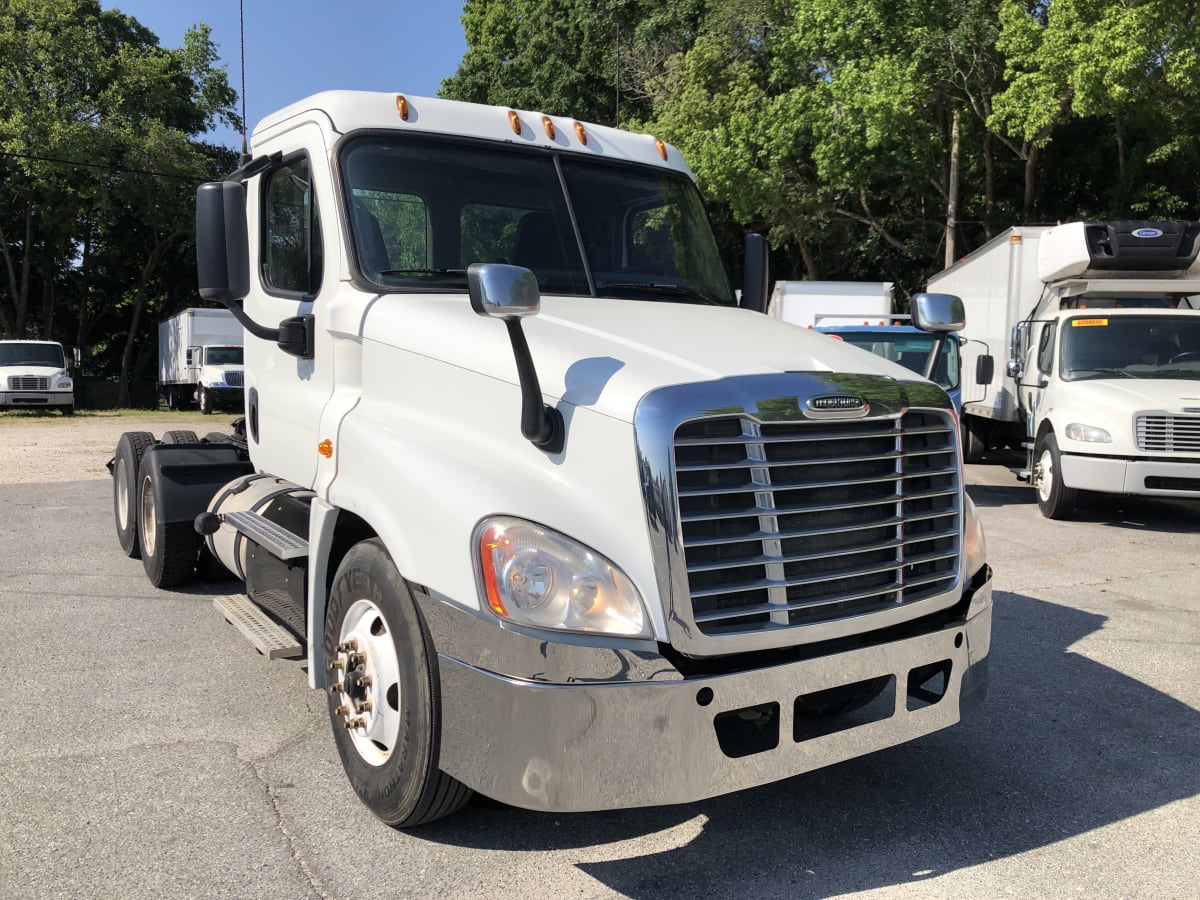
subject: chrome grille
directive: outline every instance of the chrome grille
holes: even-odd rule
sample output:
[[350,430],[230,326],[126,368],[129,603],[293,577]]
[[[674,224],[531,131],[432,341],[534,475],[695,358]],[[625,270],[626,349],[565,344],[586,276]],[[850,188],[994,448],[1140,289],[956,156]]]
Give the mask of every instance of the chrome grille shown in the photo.
[[948,415],[920,410],[889,418],[763,423],[741,416],[722,416],[685,423],[674,432],[675,475],[693,621],[704,635],[719,636],[816,624],[908,605],[949,590],[956,582],[961,538],[959,469],[954,429]]
[[1179,451],[1193,453],[1200,453],[1200,417],[1183,417],[1164,414],[1144,414],[1136,416],[1136,440],[1138,449],[1145,451]]
[[49,390],[49,377],[27,376],[9,376],[8,380],[9,390],[18,391],[40,391]]
[[226,385],[233,387],[243,387],[243,372],[239,371],[226,371],[224,374]]

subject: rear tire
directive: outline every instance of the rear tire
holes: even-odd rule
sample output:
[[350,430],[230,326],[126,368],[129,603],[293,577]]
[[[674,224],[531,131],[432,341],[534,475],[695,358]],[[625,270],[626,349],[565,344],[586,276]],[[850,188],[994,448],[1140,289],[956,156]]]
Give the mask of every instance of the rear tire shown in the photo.
[[166,431],[161,439],[164,444],[174,444],[195,443],[199,443],[199,437],[194,431],[183,429]]
[[155,510],[155,497],[158,487],[153,469],[144,466],[140,476],[138,533],[144,569],[151,583],[157,588],[167,588],[189,583],[195,578],[201,538],[196,532],[192,522],[161,522]]
[[1078,498],[1077,490],[1064,485],[1061,474],[1061,456],[1053,432],[1048,432],[1037,440],[1034,455],[1035,464],[1039,470],[1036,490],[1039,508],[1044,516],[1051,519],[1065,520],[1072,517]]
[[115,453],[113,471],[113,497],[114,519],[120,546],[128,558],[140,558],[140,547],[138,535],[138,481],[142,459],[147,449],[156,443],[153,434],[146,432],[126,432],[119,438]]
[[331,673],[328,708],[337,748],[350,783],[364,804],[386,823],[397,828],[414,828],[459,811],[470,799],[472,790],[438,769],[440,749],[440,692],[437,658],[433,643],[405,583],[378,538],[354,545],[340,564],[331,590],[325,630],[324,661],[339,664]]

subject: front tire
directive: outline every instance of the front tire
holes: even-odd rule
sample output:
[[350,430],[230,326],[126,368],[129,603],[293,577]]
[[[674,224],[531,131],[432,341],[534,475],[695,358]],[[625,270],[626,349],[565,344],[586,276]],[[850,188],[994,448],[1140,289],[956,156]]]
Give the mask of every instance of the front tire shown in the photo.
[[140,476],[138,533],[143,564],[147,577],[156,588],[167,588],[189,583],[195,579],[201,539],[195,530],[192,522],[163,522],[157,514],[155,500],[158,487],[153,469],[144,466]]
[[1037,442],[1034,455],[1036,466],[1038,470],[1037,497],[1040,510],[1046,518],[1064,520],[1072,517],[1078,498],[1077,490],[1066,486],[1063,482],[1061,472],[1061,456],[1053,432],[1046,432]]
[[121,550],[130,558],[141,558],[138,534],[138,482],[142,459],[145,453],[155,442],[153,434],[146,432],[125,432],[119,438],[114,457],[113,473],[113,497],[114,519]]
[[963,415],[960,420],[963,456],[964,462],[971,463],[977,463],[981,461],[988,448],[985,427],[975,416]]
[[328,696],[328,708],[337,748],[350,783],[364,804],[386,823],[397,828],[413,828],[456,812],[470,800],[471,790],[438,769],[440,746],[440,692],[436,653],[426,627],[402,577],[378,538],[353,546],[338,568],[331,591],[325,629],[324,656],[331,683]]
[[209,415],[213,412],[212,399],[208,391],[201,384],[197,389],[197,402],[200,412],[205,415]]

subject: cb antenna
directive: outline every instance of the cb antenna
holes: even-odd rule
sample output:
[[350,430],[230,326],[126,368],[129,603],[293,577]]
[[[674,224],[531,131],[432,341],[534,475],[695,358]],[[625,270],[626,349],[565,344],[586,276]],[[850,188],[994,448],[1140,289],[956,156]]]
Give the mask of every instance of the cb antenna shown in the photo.
[[239,22],[241,85],[241,99],[242,113],[241,117],[242,133],[242,141],[240,165],[244,165],[251,160],[248,150],[246,127],[245,54],[244,29],[244,0],[239,0]]

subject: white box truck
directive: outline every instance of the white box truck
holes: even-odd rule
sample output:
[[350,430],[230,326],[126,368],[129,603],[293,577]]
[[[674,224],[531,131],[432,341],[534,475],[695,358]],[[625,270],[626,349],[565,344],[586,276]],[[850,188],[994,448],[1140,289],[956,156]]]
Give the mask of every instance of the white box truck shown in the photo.
[[[304,656],[311,687],[324,690],[335,742],[353,790],[386,823],[409,828],[461,809],[473,790],[526,809],[573,811],[689,802],[810,771],[949,727],[984,696],[990,643],[991,581],[979,519],[964,489],[955,416],[945,392],[897,364],[766,317],[765,242],[749,237],[743,308],[735,302],[691,172],[676,150],[653,137],[531,112],[383,93],[324,92],[260,122],[251,158],[225,182],[201,186],[196,203],[201,296],[227,303],[247,329],[245,431],[196,443],[158,442],[147,432],[123,434],[112,464],[117,538],[157,586],[180,585],[217,560],[245,582],[247,596],[219,602],[265,653]],[[913,306],[930,328],[959,326],[961,302],[927,295]]]
[[169,409],[183,408],[195,403],[202,413],[209,414],[216,408],[241,409],[243,405],[243,347],[244,339],[242,326],[228,309],[189,308],[161,322],[159,326],[158,387]]
[[787,323],[809,328],[819,325],[891,325],[894,299],[893,282],[819,281],[779,281],[775,284],[767,310],[768,314]]
[[58,342],[33,340],[0,340],[0,409],[56,409],[67,415],[74,414],[74,383],[63,346]]
[[[966,317],[963,375],[963,447],[968,460],[999,444],[1023,445],[1031,452],[1027,471],[1044,514],[1053,518],[1070,517],[1081,491],[1194,498],[1200,495],[1200,311],[1191,308],[1200,292],[1200,271],[1196,264],[1200,227],[1197,223],[1123,221],[1012,228],[927,282],[930,290],[953,291],[965,301]],[[1004,378],[995,378],[993,358],[1008,359]]]

